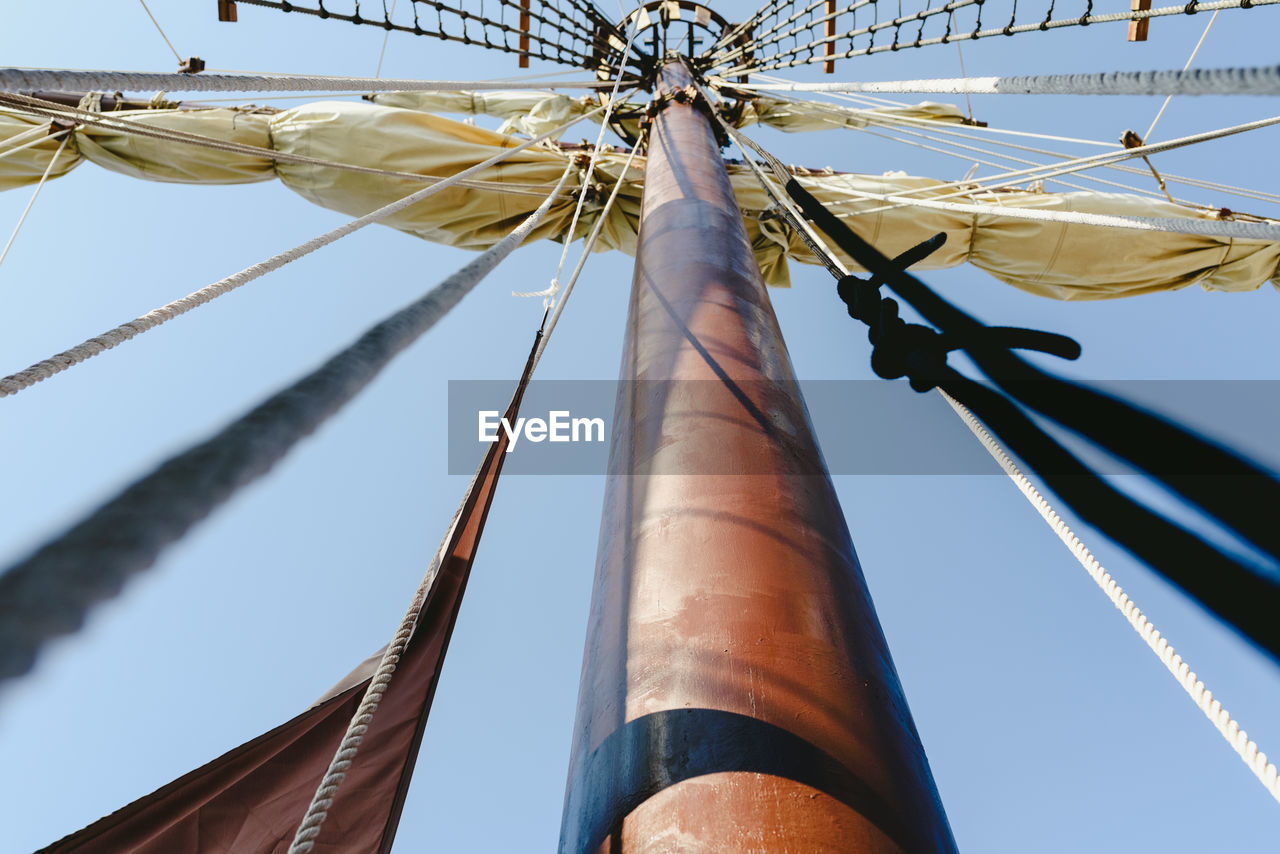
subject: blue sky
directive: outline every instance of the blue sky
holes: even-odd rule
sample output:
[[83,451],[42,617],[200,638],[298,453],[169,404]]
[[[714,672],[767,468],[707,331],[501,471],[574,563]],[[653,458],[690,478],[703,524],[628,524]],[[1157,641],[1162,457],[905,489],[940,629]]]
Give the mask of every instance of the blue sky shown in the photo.
[[[76,829],[297,713],[391,635],[466,481],[447,474],[445,403],[449,379],[514,379],[540,315],[540,305],[509,294],[546,287],[560,250],[549,242],[523,248],[348,408],[269,476],[215,515],[71,639],[55,646],[30,677],[0,696],[6,850],[28,851]],[[1280,810],[1003,476],[838,476],[835,482],[953,829],[965,852],[1268,850],[1280,831]],[[373,227],[0,405],[0,444],[7,449],[0,501],[0,561],[16,559],[152,464],[207,433],[338,349],[371,323],[420,294],[469,255]],[[455,633],[397,842],[399,851],[550,851],[557,837],[604,481],[596,477],[519,476],[503,481]],[[342,222],[275,183],[201,188],[139,182],[86,165],[47,186],[0,274],[0,364],[6,374]],[[927,274],[950,298],[990,323],[1048,328],[1080,339],[1085,356],[1060,371],[1087,379],[1279,379],[1276,293],[1206,294],[1196,289],[1123,301],[1065,304],[1025,295],[971,268]],[[177,47],[216,68],[371,75],[383,33],[241,6],[239,24],[217,24],[212,3],[150,2]],[[1280,752],[1280,675],[1268,662],[1086,526],[1075,526],[1098,556],[1262,746]],[[136,3],[8,8],[0,42],[3,65],[170,70],[174,60]],[[963,49],[969,75],[1181,67],[1209,16],[1154,21],[1148,43],[1128,44],[1119,26],[978,42]],[[616,254],[593,258],[540,369],[542,379],[614,379],[617,371],[631,260]],[[771,294],[800,378],[870,379],[864,331],[847,318],[822,270],[792,266],[794,288]],[[1014,98],[973,98],[974,115],[996,126],[1105,139],[1149,125],[1160,98]],[[755,136],[791,163],[958,178],[970,165],[850,132],[789,136],[761,131]],[[1275,191],[1276,128],[1157,159],[1167,170]],[[392,35],[384,75],[481,80],[520,73],[512,57]],[[1278,9],[1223,13],[1198,59],[1204,67],[1273,61]],[[1280,112],[1280,99],[1174,99],[1156,136],[1166,138]],[[958,76],[956,49],[943,46],[841,63],[842,79]],[[1189,417],[1266,450],[1276,432],[1270,423],[1220,423],[1190,403]],[[29,194],[0,193],[0,228],[6,236]],[[1248,202],[1187,191],[1205,202],[1250,210]],[[716,4],[731,19],[751,5]],[[825,445],[849,440],[833,430],[818,437]],[[595,138],[593,125],[567,135]]]

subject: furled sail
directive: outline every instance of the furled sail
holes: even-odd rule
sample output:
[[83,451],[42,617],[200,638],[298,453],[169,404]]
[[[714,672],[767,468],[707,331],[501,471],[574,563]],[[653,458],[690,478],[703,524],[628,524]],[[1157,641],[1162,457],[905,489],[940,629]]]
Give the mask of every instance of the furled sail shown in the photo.
[[[560,96],[513,99],[506,93],[461,93],[427,96],[378,96],[382,103],[318,102],[283,111],[248,109],[138,110],[107,115],[156,130],[194,134],[216,145],[142,136],[92,122],[78,125],[50,175],[64,175],[82,159],[138,178],[185,183],[241,183],[278,178],[288,187],[318,205],[358,216],[421,188],[420,176],[446,177],[516,144],[512,137],[424,112],[419,108],[507,116],[511,128],[533,133],[587,110],[584,101]],[[895,174],[877,176],[796,170],[800,182],[881,250],[891,256],[941,231],[948,243],[916,267],[929,270],[970,262],[1004,282],[1039,295],[1066,300],[1099,299],[1176,289],[1197,283],[1207,291],[1248,291],[1269,281],[1280,287],[1280,242],[1217,235],[1118,230],[1074,222],[1016,220],[1001,211],[1057,211],[1180,220],[1215,220],[1217,213],[1137,196],[1106,193],[1049,193],[1014,190],[956,195],[954,187],[932,179]],[[488,247],[537,206],[581,147],[548,145],[529,149],[476,175],[475,180],[386,219],[386,224],[428,240],[474,250]],[[771,209],[769,198],[745,165],[729,168],[756,255],[769,285],[789,285],[787,261],[816,262],[800,240]],[[60,140],[49,136],[50,123],[0,111],[0,190],[36,182],[57,152]],[[602,200],[618,180],[625,181],[596,248],[634,252],[641,194],[642,159],[623,177],[624,155],[610,151],[599,158],[590,193]],[[795,126],[856,120],[858,111],[822,109],[810,117],[791,103],[762,101],[739,120]],[[566,240],[575,198],[566,193],[532,236]],[[878,198],[905,194],[979,207],[978,213],[888,203]],[[959,114],[940,105],[911,107],[943,121],[960,121]],[[592,227],[601,206],[589,204],[572,238],[583,237]],[[221,141],[253,146],[217,148]]]

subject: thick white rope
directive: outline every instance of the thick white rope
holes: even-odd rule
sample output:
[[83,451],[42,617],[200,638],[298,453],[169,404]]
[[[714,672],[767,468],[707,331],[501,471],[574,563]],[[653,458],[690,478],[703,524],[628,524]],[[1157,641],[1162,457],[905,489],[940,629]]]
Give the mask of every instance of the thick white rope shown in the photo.
[[[418,614],[427,593],[437,574],[453,529],[457,525],[461,507],[451,524],[391,643],[387,647],[355,713],[299,825],[288,854],[303,854],[313,848],[335,797],[355,758],[417,622]],[[509,252],[519,245],[545,215],[572,171],[572,164],[563,173],[555,192],[547,196],[542,205],[501,242],[487,252]]]
[[1280,802],[1280,779],[1277,768],[1248,736],[1204,683],[1128,596],[1019,469],[1004,450],[969,410],[939,388],[939,392],[1102,590],[1220,733],[1272,797]]
[[[431,289],[427,294],[380,322],[317,369],[261,403],[211,437],[175,455],[113,497],[54,540],[0,574],[0,681],[28,672],[40,648],[50,640],[77,630],[94,604],[113,597],[131,577],[152,566],[164,550],[245,487],[267,473],[297,445],[364,389],[396,355],[412,344],[440,320],[529,235],[557,197],[554,192],[512,232]],[[565,182],[573,170],[569,166],[560,180]]]
[[288,92],[311,91],[348,92],[498,90],[509,89],[604,89],[614,85],[611,81],[587,80],[559,81],[440,81],[413,79],[328,76],[162,73],[110,71],[82,71],[57,69],[0,68],[0,91],[46,90],[67,91],[97,90],[131,92],[163,91],[168,92]]
[[[755,83],[750,88],[762,91],[896,93],[990,94],[1125,95],[1280,95],[1280,65],[1253,68],[1201,69],[1180,71],[1120,72],[1029,76],[950,78],[873,82],[792,83]],[[1279,0],[1255,0],[1258,5]],[[1200,8],[1210,8],[1205,3]]]
[[62,140],[38,182],[28,202],[18,220],[9,238],[0,254],[0,265],[2,265],[17,237],[19,232],[48,178],[56,164],[58,159],[68,142],[71,136],[64,136]]
[[[37,383],[212,300],[368,225],[415,204],[460,182],[465,178],[555,135],[597,111],[593,111],[519,145],[508,149],[482,162],[301,244],[242,270],[146,314],[0,380],[0,397],[12,395]],[[558,194],[564,183],[563,178],[553,192]]]

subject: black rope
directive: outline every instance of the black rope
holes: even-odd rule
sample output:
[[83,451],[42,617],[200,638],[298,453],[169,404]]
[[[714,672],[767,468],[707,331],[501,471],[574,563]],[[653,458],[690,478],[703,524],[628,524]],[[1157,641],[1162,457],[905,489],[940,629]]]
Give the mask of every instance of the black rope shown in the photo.
[[[940,236],[891,261],[855,234],[792,178],[785,188],[810,220],[871,275],[868,279],[845,276],[836,288],[851,315],[869,325],[873,370],[884,379],[906,377],[917,392],[939,387],[969,409],[1086,521],[1103,532],[1275,658],[1280,661],[1280,575],[1273,569],[1249,565],[1225,553],[1198,536],[1116,490],[1036,425],[1019,405],[1038,411],[1084,439],[1143,470],[1274,559],[1280,562],[1280,528],[1268,519],[1280,503],[1280,483],[1256,465],[1168,421],[1101,392],[1042,371],[1010,352],[1014,346],[1074,358],[1080,351],[1069,339],[1033,330],[1012,330],[987,326],[949,303],[904,269],[937,246]],[[962,349],[997,386],[998,392],[960,374],[946,363],[948,352]],[[898,302],[879,293],[885,283],[934,326],[907,323],[898,316]]]

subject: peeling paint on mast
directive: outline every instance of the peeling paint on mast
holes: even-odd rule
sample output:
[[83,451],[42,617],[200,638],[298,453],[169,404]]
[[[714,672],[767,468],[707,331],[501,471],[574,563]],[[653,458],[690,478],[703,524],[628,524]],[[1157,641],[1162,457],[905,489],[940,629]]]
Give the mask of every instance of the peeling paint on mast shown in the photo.
[[[955,852],[955,846],[809,421],[707,117],[690,103],[667,99],[651,130],[641,225],[611,450],[610,479],[606,494],[560,846],[561,852],[781,851]],[[668,61],[659,74],[656,95],[681,91],[691,82],[680,61]],[[698,474],[681,462],[715,458],[717,469],[750,474]]]

